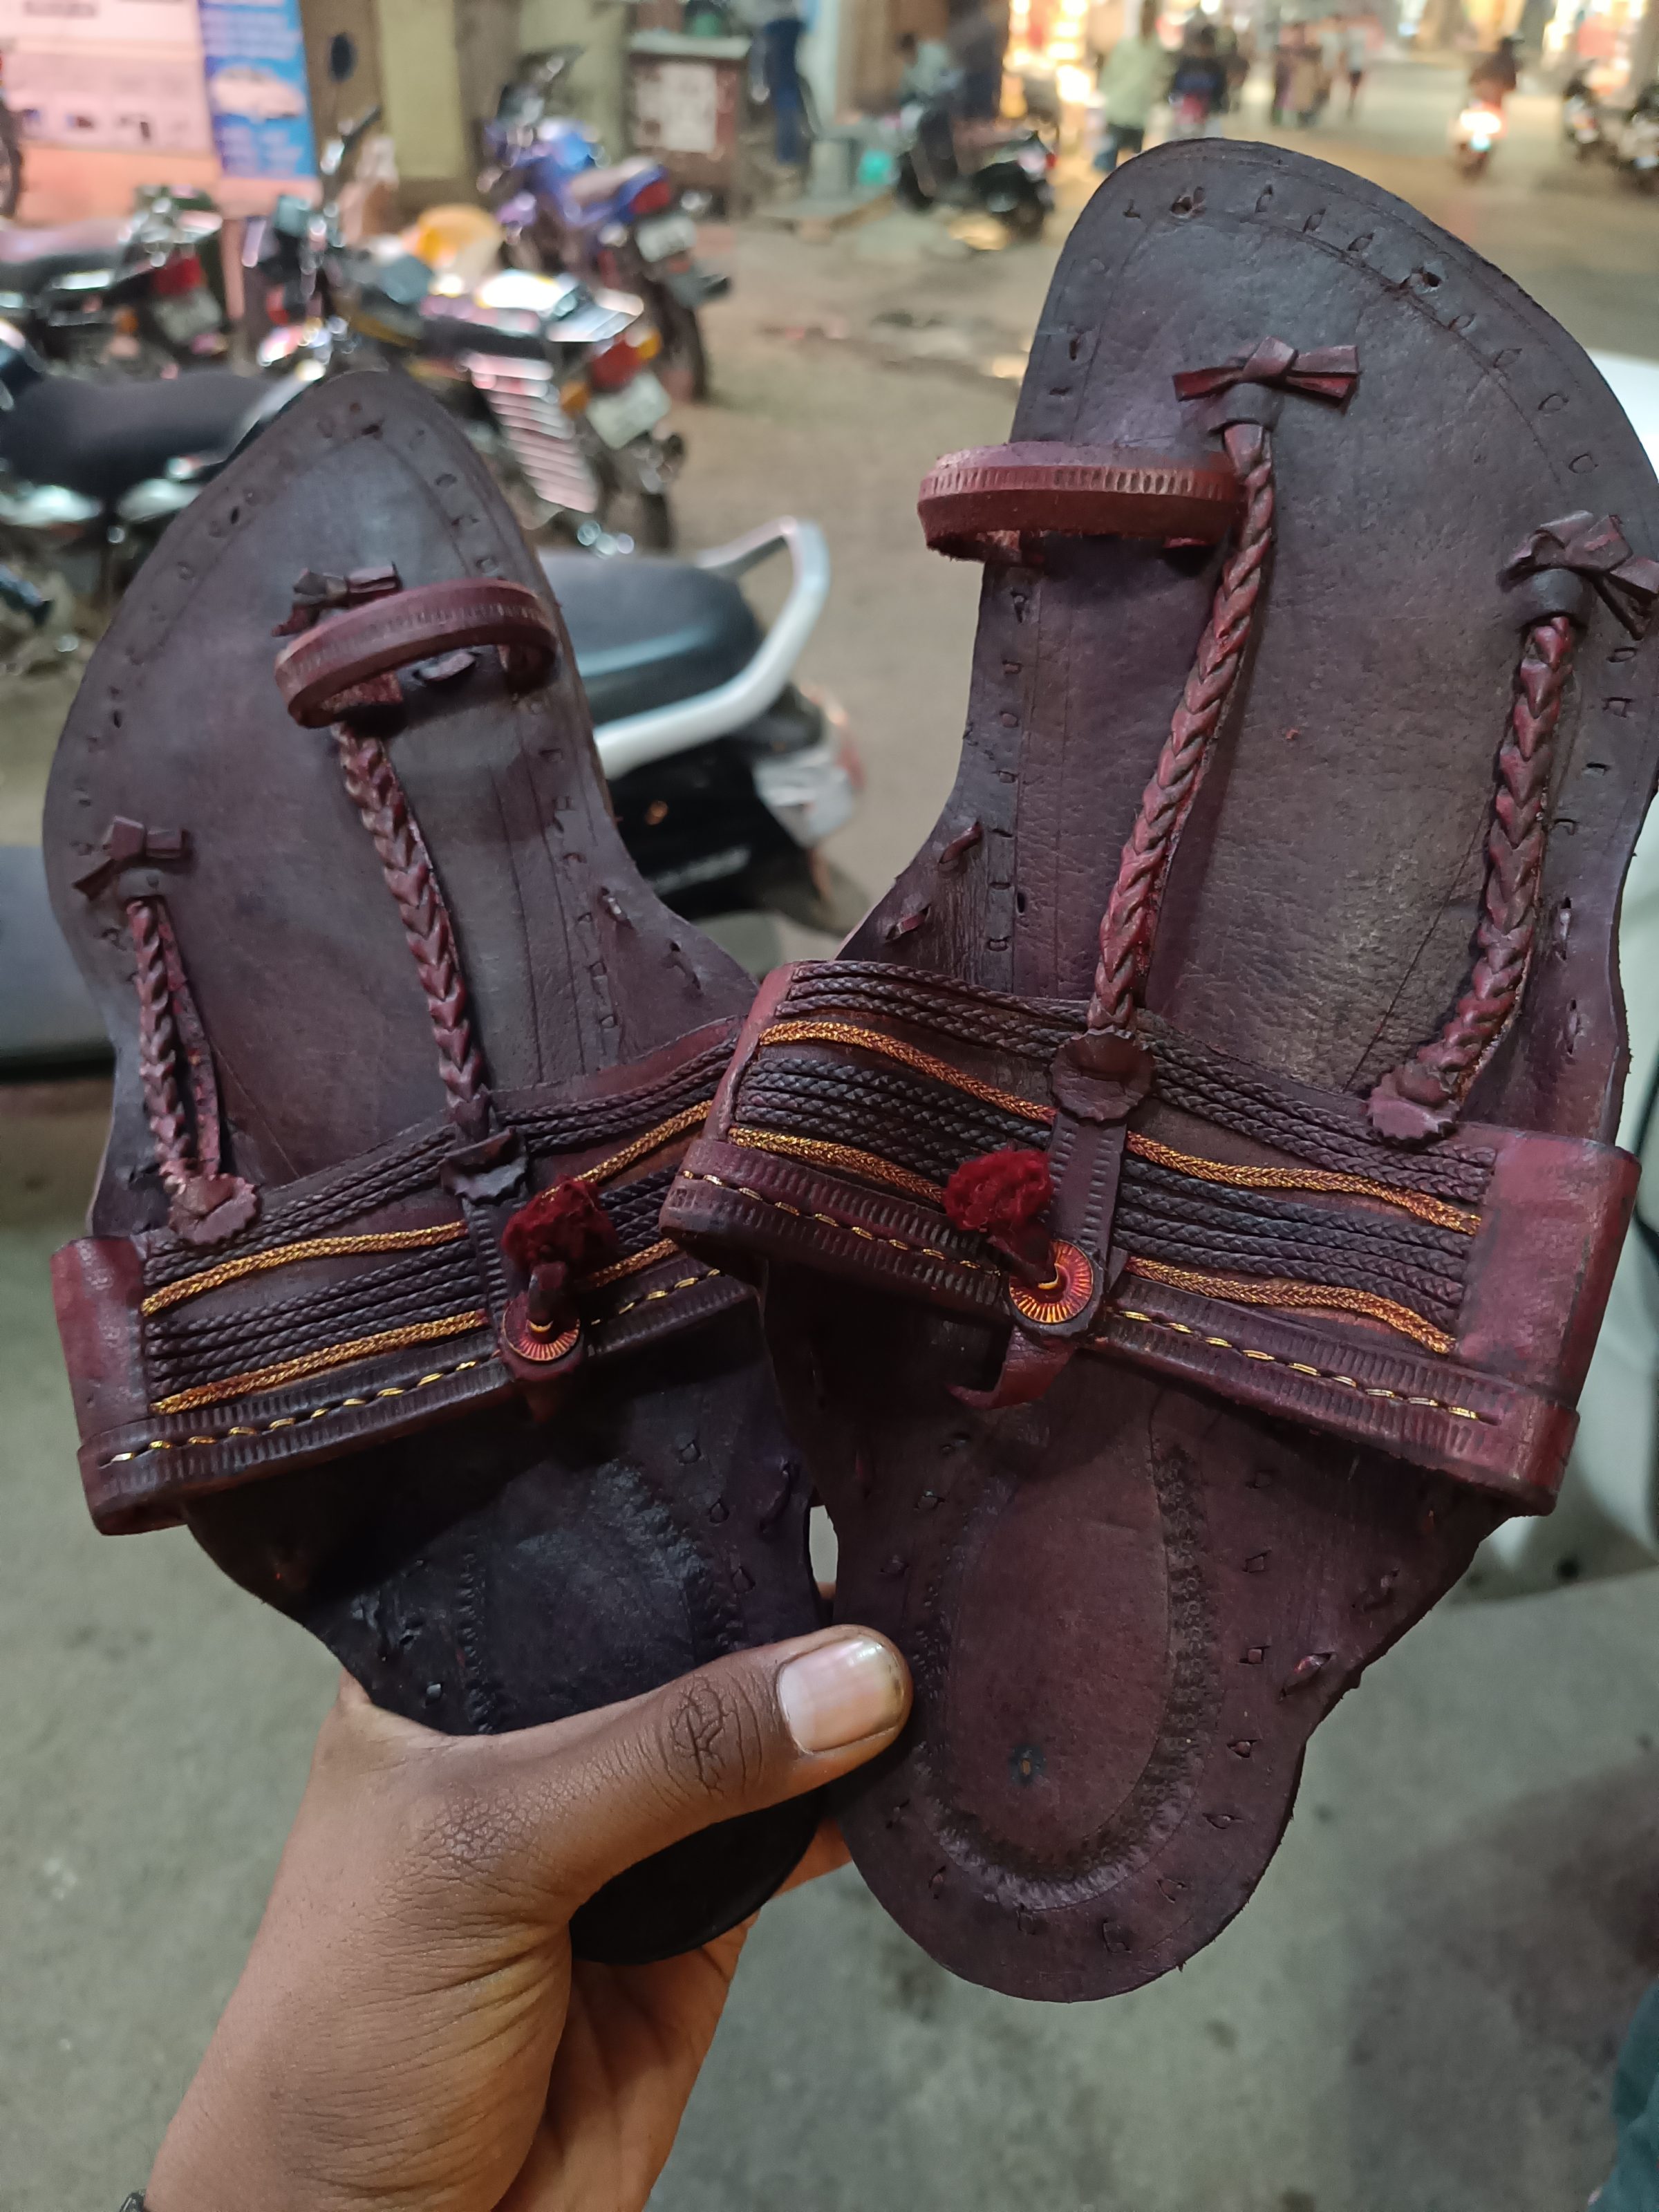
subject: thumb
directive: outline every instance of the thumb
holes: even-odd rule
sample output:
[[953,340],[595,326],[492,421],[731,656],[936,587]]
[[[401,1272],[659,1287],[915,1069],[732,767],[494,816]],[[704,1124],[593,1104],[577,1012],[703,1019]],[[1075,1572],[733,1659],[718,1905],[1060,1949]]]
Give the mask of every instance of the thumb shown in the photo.
[[724,1657],[638,1698],[586,1716],[578,1734],[570,1723],[522,1732],[513,1791],[515,1834],[529,1863],[520,1871],[572,1910],[623,1869],[708,1826],[812,1790],[878,1754],[894,1741],[908,1714],[911,1695],[908,1671],[894,1645],[872,1630],[836,1627],[804,1638]]

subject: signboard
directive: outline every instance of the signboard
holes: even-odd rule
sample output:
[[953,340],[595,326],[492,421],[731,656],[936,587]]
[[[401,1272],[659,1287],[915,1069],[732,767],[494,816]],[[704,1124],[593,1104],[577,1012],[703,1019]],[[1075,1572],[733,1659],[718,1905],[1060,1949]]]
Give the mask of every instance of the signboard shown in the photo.
[[303,37],[296,0],[199,0],[203,64],[215,147],[222,172],[228,177],[291,179],[314,173],[316,164],[309,106]]
[[204,89],[196,0],[0,0],[0,45],[6,57],[6,94],[27,137],[47,144],[162,153],[206,153],[211,143]]
[[315,162],[298,0],[0,0],[0,49],[5,55],[6,94],[27,138],[46,144],[170,154],[215,152],[225,177],[292,179],[314,174]]

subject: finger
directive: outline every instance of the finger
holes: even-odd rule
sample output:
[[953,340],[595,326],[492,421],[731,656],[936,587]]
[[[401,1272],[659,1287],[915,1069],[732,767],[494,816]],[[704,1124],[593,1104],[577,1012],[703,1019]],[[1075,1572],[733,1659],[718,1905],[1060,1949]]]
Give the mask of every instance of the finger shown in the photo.
[[580,1901],[626,1868],[716,1822],[767,1808],[822,1785],[875,1755],[893,1741],[908,1714],[911,1686],[903,1660],[888,1640],[868,1630],[837,1627],[787,1643],[729,1656],[629,1703],[590,1716],[578,1739],[561,1729],[538,1752],[526,1732],[511,1784],[524,1872],[567,1901]]
[[804,1856],[777,1893],[782,1895],[837,1870],[850,1862],[850,1852],[836,1820],[828,1815],[821,1822]]

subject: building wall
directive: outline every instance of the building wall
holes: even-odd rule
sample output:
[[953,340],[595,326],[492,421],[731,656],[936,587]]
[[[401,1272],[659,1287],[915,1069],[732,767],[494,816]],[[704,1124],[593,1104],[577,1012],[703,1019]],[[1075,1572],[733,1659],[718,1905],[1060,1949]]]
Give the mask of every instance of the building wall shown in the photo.
[[571,112],[598,130],[613,159],[628,150],[625,89],[627,40],[637,10],[610,0],[520,0],[519,43],[521,52],[570,43],[583,47],[583,55],[568,80]]

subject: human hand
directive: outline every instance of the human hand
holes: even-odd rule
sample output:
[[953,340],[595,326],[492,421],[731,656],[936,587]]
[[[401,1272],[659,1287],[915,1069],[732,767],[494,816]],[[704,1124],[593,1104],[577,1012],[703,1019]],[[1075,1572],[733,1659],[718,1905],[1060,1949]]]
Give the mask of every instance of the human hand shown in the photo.
[[[377,1709],[348,1677],[320,1734],[307,1786],[248,1963],[159,2153],[145,2199],[155,2212],[638,2212],[661,2169],[720,2017],[748,1925],[683,1957],[641,1967],[572,1961],[568,1929],[572,1914],[614,1874],[701,1828],[817,1789],[885,1748],[908,1716],[909,1679],[894,1647],[871,1632],[838,1628],[726,1658],[639,1698],[544,1727],[486,1739],[442,1736]],[[833,1830],[822,1831],[795,1881],[827,1870],[846,1856]]]

